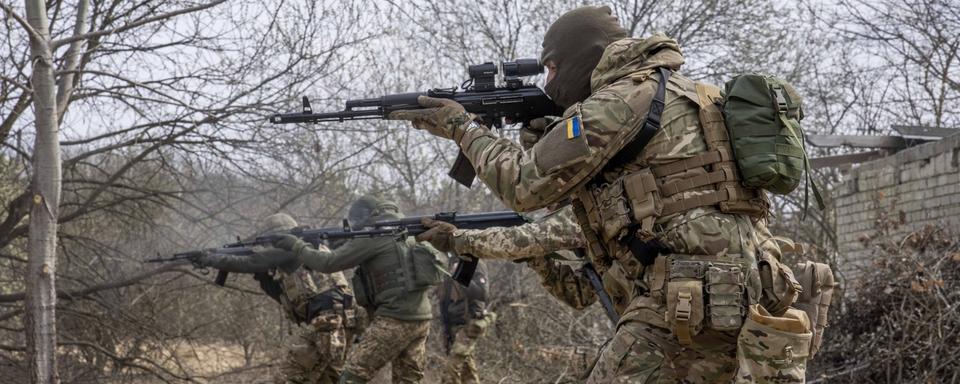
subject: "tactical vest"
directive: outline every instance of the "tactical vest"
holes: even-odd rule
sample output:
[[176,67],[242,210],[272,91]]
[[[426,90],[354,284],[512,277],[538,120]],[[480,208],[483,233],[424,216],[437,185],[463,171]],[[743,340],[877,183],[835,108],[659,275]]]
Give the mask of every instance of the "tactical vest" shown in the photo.
[[[745,188],[741,184],[720,105],[720,89],[714,86],[697,83],[682,77],[676,77],[670,82],[670,70],[659,68],[658,87],[652,101],[648,116],[632,141],[613,157],[595,179],[577,192],[573,207],[598,268],[601,273],[615,260],[621,264],[629,278],[636,279],[644,265],[651,265],[660,249],[654,241],[655,233],[654,225],[658,220],[699,207],[716,207],[721,213],[744,214],[756,217],[764,216],[769,205],[762,190]],[[661,115],[665,106],[665,95],[667,86],[697,105],[701,131],[707,150],[695,156],[636,170],[630,170],[647,143],[661,128]]]

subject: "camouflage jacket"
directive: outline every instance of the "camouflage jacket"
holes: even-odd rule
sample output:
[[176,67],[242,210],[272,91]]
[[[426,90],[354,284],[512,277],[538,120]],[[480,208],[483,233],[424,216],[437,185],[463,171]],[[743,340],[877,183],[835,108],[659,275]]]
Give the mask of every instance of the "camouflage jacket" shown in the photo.
[[[676,72],[684,62],[677,43],[661,34],[645,39],[623,39],[608,45],[591,78],[592,95],[587,99],[568,108],[563,117],[548,127],[548,132],[530,149],[525,151],[516,143],[497,136],[484,127],[470,123],[459,145],[477,171],[478,177],[508,206],[519,211],[539,209],[585,193],[588,183],[608,183],[625,174],[653,166],[693,157],[707,150],[702,131],[697,104],[690,99],[691,92],[695,95],[694,82]],[[684,255],[730,255],[744,261],[744,267],[757,268],[753,251],[757,242],[751,220],[748,216],[720,213],[715,207],[707,206],[656,218],[655,235],[669,253]],[[614,169],[605,168],[610,159],[630,142],[645,120],[659,80],[655,75],[657,67],[665,67],[674,71],[668,82],[661,127],[636,158]],[[606,256],[590,254],[601,273],[619,263],[626,275],[622,285],[645,284],[649,278],[638,263],[623,264],[622,260],[630,260],[626,246],[614,246]],[[579,118],[581,130],[577,133],[566,129],[568,121],[575,117]],[[696,198],[699,191],[682,192],[682,198]]]
[[[454,234],[454,250],[460,254],[469,254],[482,259],[500,259],[515,260],[526,259],[527,265],[539,275],[541,284],[546,291],[559,300],[576,309],[582,309],[597,301],[597,297],[589,282],[578,270],[582,262],[571,250],[586,247],[586,242],[570,207],[565,207],[535,222],[515,227],[498,227],[481,230],[456,230]],[[618,268],[603,276],[604,288],[611,297],[618,312],[622,312],[629,300],[632,287],[623,284],[619,279],[622,275]],[[561,257],[548,257],[556,253]]]
[[469,230],[457,229],[453,235],[453,250],[458,254],[468,254],[483,259],[491,259],[514,260],[541,257],[555,251],[579,248],[584,248],[586,243],[570,207],[566,207],[535,222],[515,227],[494,227],[481,230]]

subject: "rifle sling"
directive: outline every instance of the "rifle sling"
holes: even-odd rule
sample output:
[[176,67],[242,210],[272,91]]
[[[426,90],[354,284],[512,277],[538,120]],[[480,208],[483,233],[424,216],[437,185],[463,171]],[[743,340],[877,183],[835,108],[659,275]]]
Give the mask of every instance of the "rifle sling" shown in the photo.
[[[635,161],[652,138],[661,127],[661,119],[665,104],[665,96],[666,86],[672,71],[663,67],[657,67],[660,77],[655,95],[651,101],[647,117],[642,127],[635,135],[630,142],[609,161],[593,181],[593,185],[599,185],[603,174],[608,171],[616,169]],[[663,248],[656,240],[644,241],[635,236],[639,225],[633,224],[628,234],[619,241],[629,249],[636,259],[643,265],[648,266],[652,264]]]
[[665,93],[666,85],[672,72],[664,67],[659,67],[658,70],[660,77],[655,95],[651,101],[647,117],[642,127],[635,135],[629,143],[608,161],[604,168],[598,175],[602,175],[606,171],[618,168],[635,161],[640,155],[642,151],[661,127],[661,119],[665,104]]

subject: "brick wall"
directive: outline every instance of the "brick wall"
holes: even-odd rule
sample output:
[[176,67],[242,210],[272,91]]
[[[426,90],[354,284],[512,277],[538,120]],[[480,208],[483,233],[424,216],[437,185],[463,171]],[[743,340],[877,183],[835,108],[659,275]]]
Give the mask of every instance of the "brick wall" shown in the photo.
[[862,236],[876,233],[874,227],[879,215],[885,215],[897,221],[903,220],[904,224],[893,230],[891,237],[897,239],[928,224],[960,227],[960,135],[953,135],[940,141],[909,148],[890,156],[862,164],[848,173],[843,184],[836,190],[837,210],[837,237],[839,245],[841,270],[848,279],[856,279],[861,268],[870,266],[869,258],[872,250],[858,241]]

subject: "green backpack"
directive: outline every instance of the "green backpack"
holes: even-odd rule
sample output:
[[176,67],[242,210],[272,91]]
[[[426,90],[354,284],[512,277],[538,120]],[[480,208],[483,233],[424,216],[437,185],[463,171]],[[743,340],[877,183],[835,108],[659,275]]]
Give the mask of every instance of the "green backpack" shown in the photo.
[[726,83],[723,108],[734,156],[742,177],[741,183],[746,187],[764,189],[777,194],[787,194],[796,189],[802,178],[806,177],[808,187],[812,188],[819,207],[823,208],[822,198],[809,172],[809,162],[805,149],[805,140],[800,121],[803,117],[801,98],[794,88],[785,81],[768,75],[748,74],[738,76]]

